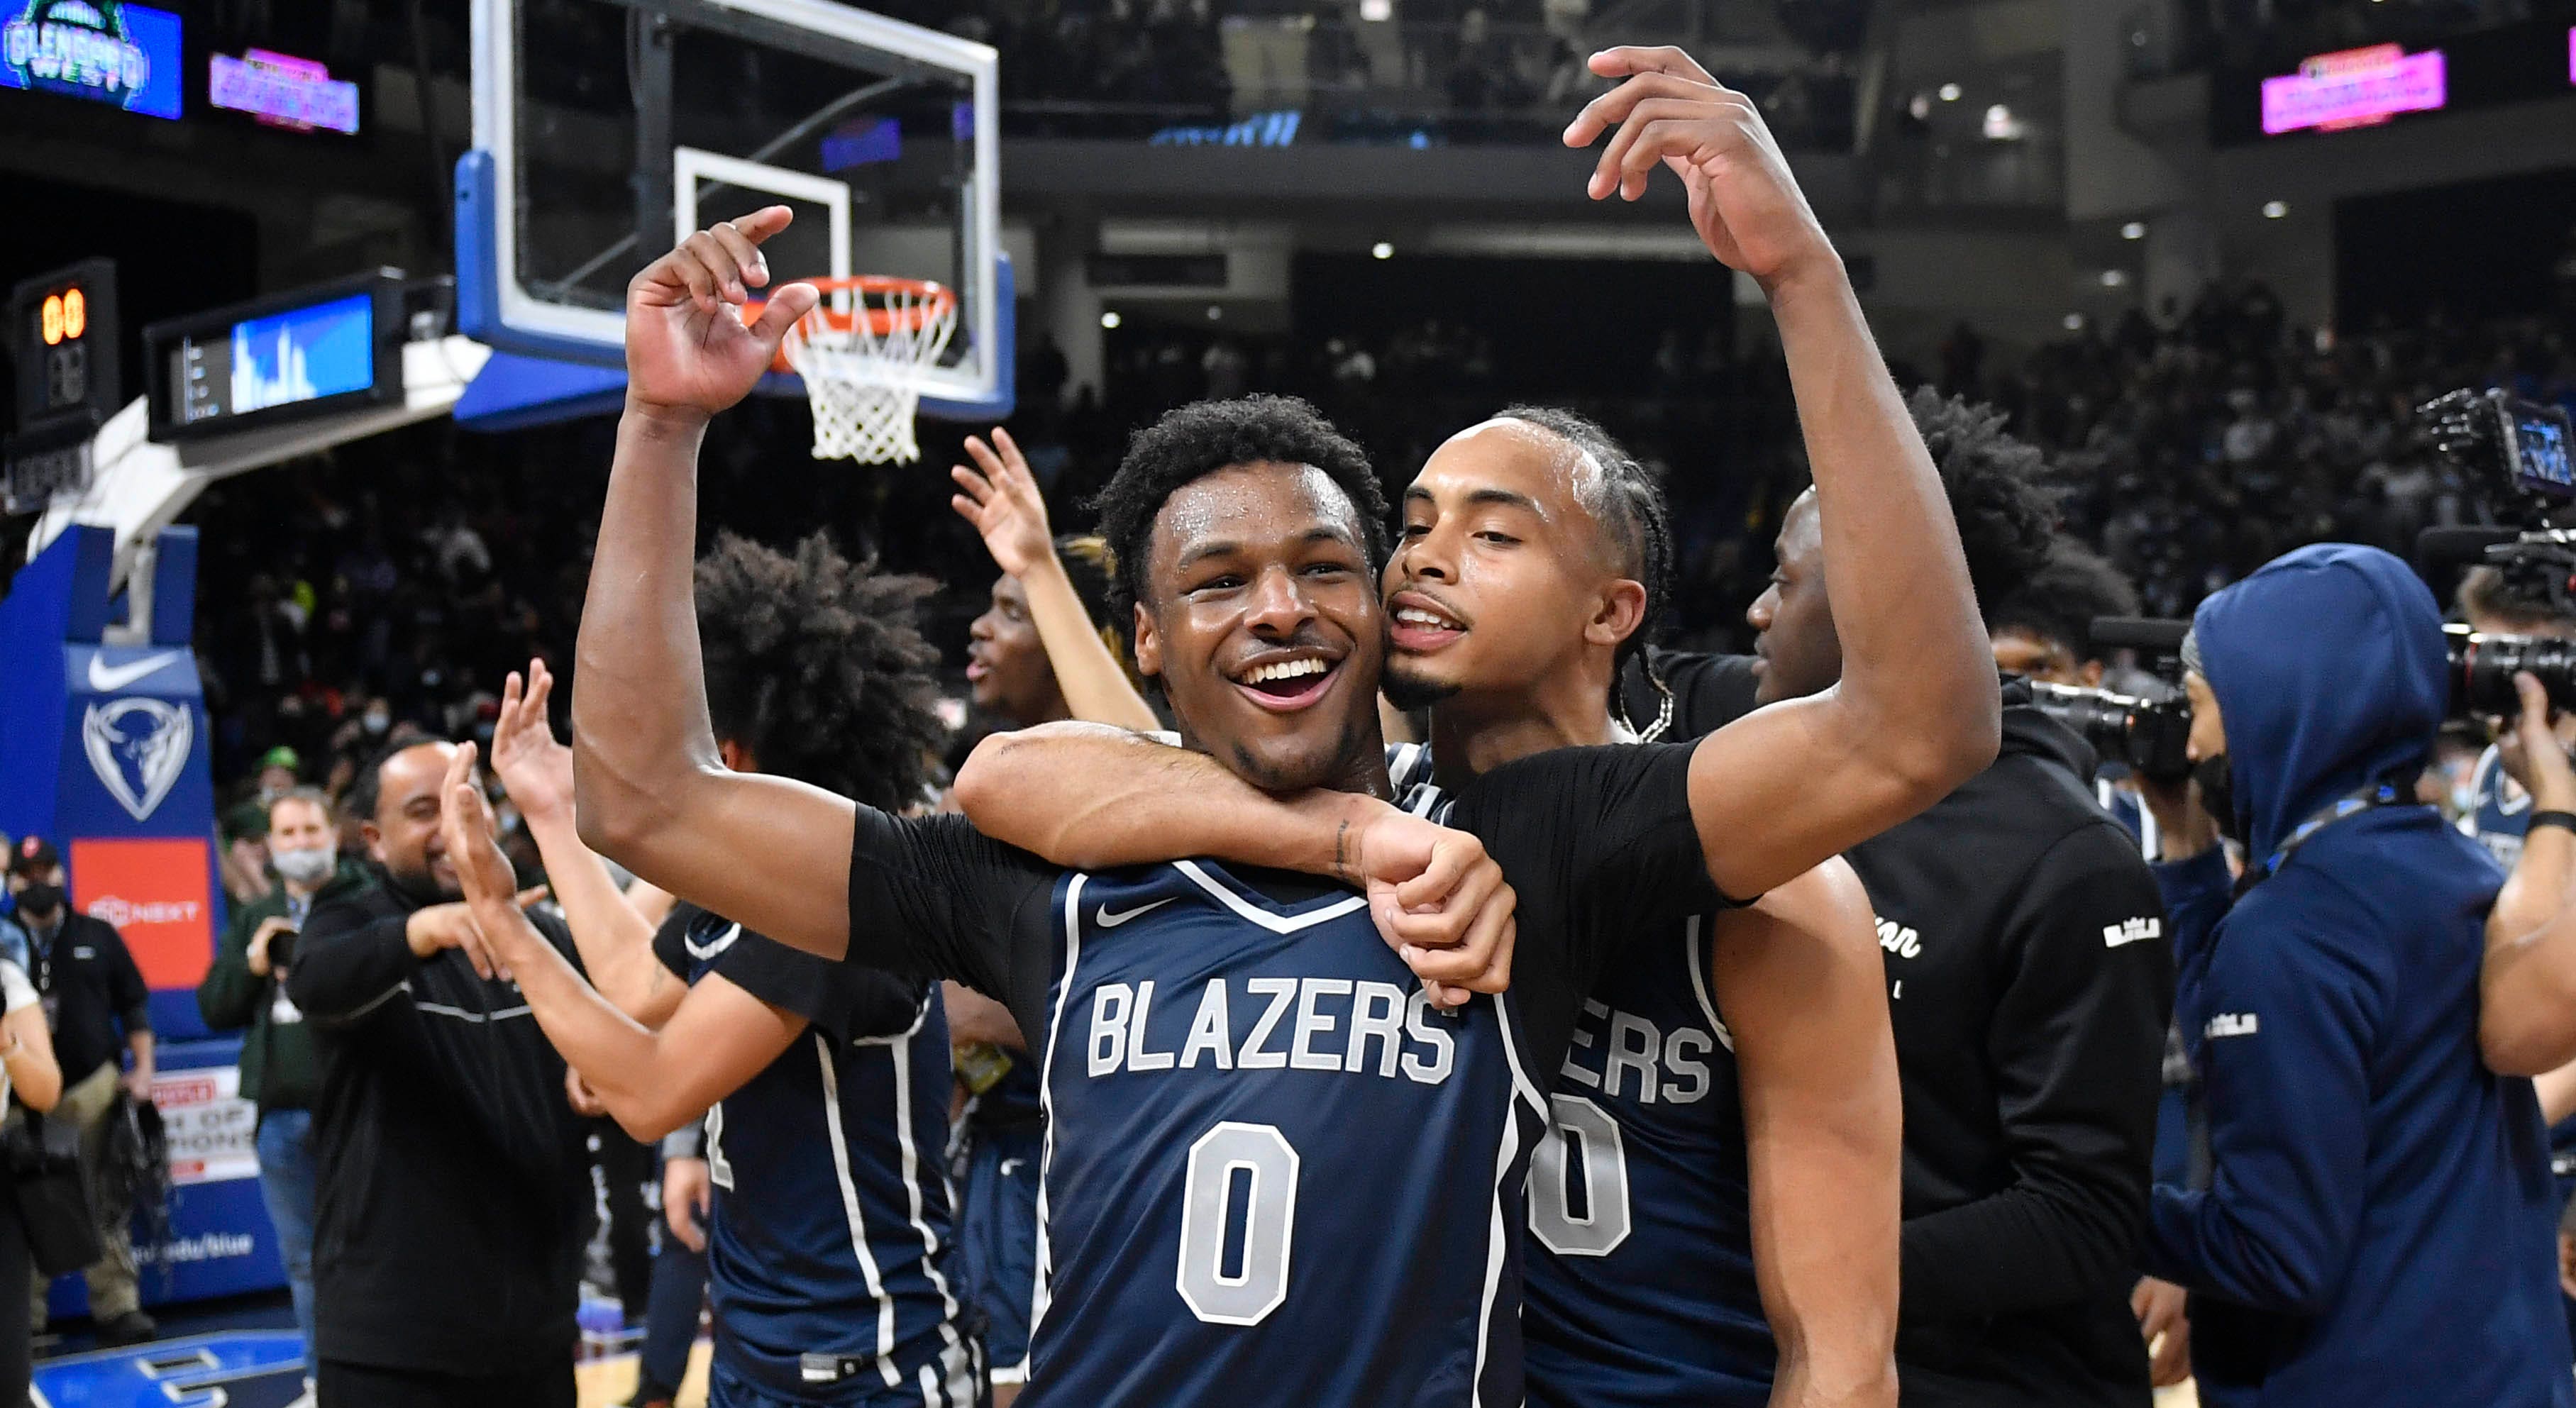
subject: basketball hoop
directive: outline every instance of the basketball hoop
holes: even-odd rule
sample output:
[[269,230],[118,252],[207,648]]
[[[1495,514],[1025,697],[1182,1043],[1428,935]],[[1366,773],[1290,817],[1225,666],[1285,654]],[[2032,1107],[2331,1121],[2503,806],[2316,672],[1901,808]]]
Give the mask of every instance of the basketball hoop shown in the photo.
[[953,290],[932,281],[881,276],[804,279],[824,297],[786,333],[778,355],[782,370],[792,370],[802,377],[814,418],[813,457],[854,459],[865,463],[908,462],[919,458],[914,422],[923,375],[936,367],[955,330],[959,302]]

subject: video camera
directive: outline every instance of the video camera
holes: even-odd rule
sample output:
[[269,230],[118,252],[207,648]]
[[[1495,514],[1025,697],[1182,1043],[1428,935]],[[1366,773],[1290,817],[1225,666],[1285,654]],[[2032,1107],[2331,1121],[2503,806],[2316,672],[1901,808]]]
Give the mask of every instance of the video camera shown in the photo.
[[[2489,391],[2450,391],[2419,409],[2422,428],[2435,448],[2487,482],[2490,502],[2530,522],[2530,527],[2428,529],[2418,540],[2419,562],[2478,560],[2498,566],[2515,596],[2547,604],[2553,613],[2576,619],[2576,529],[2547,526],[2549,512],[2576,505],[2576,432],[2566,411]],[[2158,697],[2032,682],[2033,704],[2084,738],[2104,760],[2123,762],[2151,780],[2178,781],[2191,772],[2186,750],[2192,714],[2181,684],[2180,646],[2189,622],[2151,618],[2096,618],[2089,631],[2096,649],[2137,648],[2150,671],[2173,688]],[[2464,625],[2446,625],[2450,718],[2510,717],[2520,711],[2513,676],[2526,670],[2539,678],[2555,706],[2576,711],[2576,642],[2540,637],[2479,634]]]
[[2181,644],[2190,622],[2152,618],[2096,617],[2088,631],[2095,649],[2138,648],[2150,671],[2171,686],[2170,692],[2153,698],[2109,690],[2031,682],[2034,706],[2085,739],[2102,759],[2126,764],[2145,777],[2160,781],[2179,781],[2191,772],[2186,750],[2190,726],[2189,698],[2181,691]]
[[[2549,526],[2550,514],[2576,505],[2576,434],[2566,410],[2509,396],[2501,390],[2449,392],[2418,408],[2419,425],[2435,449],[2471,474],[2487,490],[2483,497],[2499,517],[2521,520],[2523,527],[2428,528],[2417,540],[2419,566],[2475,560],[2498,568],[2509,596],[2544,607],[2550,615],[2576,619],[2576,529]],[[2448,627],[2452,719],[2514,715],[2520,711],[2513,676],[2526,670],[2538,676],[2557,708],[2576,708],[2576,644],[2545,637],[2482,635],[2457,624]]]

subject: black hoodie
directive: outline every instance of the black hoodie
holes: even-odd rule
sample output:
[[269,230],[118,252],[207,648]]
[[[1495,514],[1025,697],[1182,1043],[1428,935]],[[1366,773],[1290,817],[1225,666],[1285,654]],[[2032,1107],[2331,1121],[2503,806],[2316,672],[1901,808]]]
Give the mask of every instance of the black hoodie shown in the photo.
[[[316,898],[289,972],[288,993],[315,1029],[324,1069],[313,1130],[319,1166],[314,1255],[318,1357],[361,1365],[470,1374],[525,1373],[570,1363],[586,1205],[591,1195],[583,1129],[566,1103],[564,1067],[513,984],[480,978],[457,950],[415,959],[404,937],[410,913],[439,901],[409,894],[378,869],[373,887],[335,886]],[[551,913],[531,911],[536,927],[570,958],[570,935]]]
[[[2082,740],[2032,707],[2026,686],[2007,683],[1999,759],[1925,812],[1849,852],[1878,916],[1903,1086],[1905,1152],[1899,1359],[1902,1403],[1987,1408],[2143,1407],[2151,1400],[2143,1342],[2128,1303],[2148,1200],[2151,1154],[2174,972],[2158,889],[2134,842],[2094,800],[2094,757]],[[1675,738],[1719,727],[1750,701],[1717,689],[1714,707],[1676,717]],[[1643,705],[1630,669],[1631,707]]]

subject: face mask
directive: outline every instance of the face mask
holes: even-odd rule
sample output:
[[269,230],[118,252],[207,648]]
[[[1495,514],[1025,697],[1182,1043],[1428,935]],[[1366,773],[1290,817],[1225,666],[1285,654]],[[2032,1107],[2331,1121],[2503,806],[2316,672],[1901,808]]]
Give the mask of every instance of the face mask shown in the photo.
[[373,735],[382,735],[390,729],[390,715],[371,711],[362,716],[362,726],[367,733]]
[[17,893],[17,903],[19,910],[31,918],[47,921],[62,906],[63,892],[59,887],[49,884],[38,883],[29,885]]
[[336,849],[331,847],[277,850],[271,852],[272,864],[280,876],[291,883],[304,886],[317,886],[331,876],[336,867]]
[[2221,835],[2241,843],[2243,839],[2237,817],[2235,800],[2232,793],[2232,773],[2225,753],[2198,761],[2193,768],[2192,777],[2199,786],[2203,805],[2215,820]]

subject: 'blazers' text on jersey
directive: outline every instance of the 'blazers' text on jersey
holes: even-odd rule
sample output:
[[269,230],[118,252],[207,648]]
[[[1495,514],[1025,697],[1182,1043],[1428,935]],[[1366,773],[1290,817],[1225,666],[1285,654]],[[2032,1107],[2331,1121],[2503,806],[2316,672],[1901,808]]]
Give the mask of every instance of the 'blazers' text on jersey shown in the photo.
[[850,881],[852,960],[955,977],[1005,1002],[1039,1047],[1047,1125],[1040,1210],[1040,1288],[1025,1408],[1116,1403],[1341,1408],[1363,1405],[1516,1405],[1523,1399],[1519,1315],[1523,1178],[1545,1115],[1539,1081],[1561,1061],[1604,948],[1715,903],[1687,802],[1687,749],[1567,749],[1495,771],[1458,795],[1451,823],[1482,837],[1520,895],[1515,987],[1502,1001],[1479,996],[1457,1016],[1434,1013],[1353,892],[1302,878],[1187,861],[1101,875],[1069,873],[984,839],[954,818],[903,820],[860,809]]

